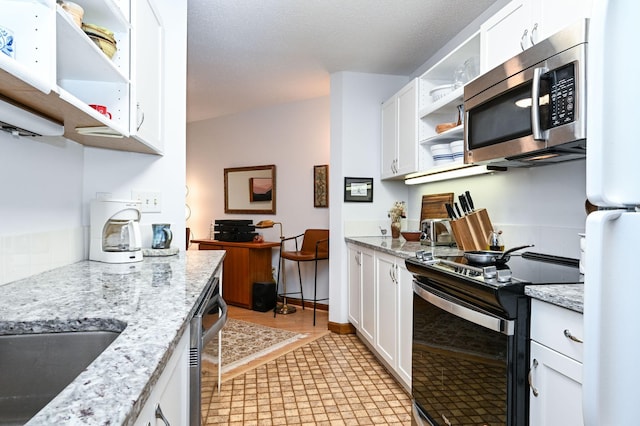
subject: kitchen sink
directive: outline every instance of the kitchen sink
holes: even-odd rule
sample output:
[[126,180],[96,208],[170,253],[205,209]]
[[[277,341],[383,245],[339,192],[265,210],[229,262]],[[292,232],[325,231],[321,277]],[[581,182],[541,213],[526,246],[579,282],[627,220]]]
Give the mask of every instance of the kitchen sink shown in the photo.
[[0,388],[0,425],[21,425],[25,423],[46,405],[72,381],[117,338],[120,332],[108,331],[78,331],[72,332],[32,334],[0,335],[0,377],[2,381]]

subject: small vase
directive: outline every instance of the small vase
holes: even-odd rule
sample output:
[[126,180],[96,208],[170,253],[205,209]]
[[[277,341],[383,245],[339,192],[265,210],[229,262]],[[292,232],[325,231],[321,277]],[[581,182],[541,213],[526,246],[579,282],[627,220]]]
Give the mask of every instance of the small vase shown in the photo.
[[401,223],[399,222],[391,222],[391,234],[392,238],[396,239],[400,237]]

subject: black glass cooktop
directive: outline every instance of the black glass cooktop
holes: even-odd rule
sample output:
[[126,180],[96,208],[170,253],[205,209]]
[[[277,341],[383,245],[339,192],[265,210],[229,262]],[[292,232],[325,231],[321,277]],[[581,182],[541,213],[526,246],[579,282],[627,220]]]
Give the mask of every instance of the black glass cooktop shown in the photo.
[[[578,260],[574,259],[530,252],[525,252],[520,255],[511,255],[507,263],[503,265],[496,265],[496,269],[510,269],[512,281],[518,281],[527,284],[565,284],[582,282],[583,278],[579,271]],[[458,263],[482,268],[482,265],[475,265],[462,256],[457,256],[453,257],[443,258]]]
[[483,266],[471,263],[462,256],[445,256],[424,260],[416,258],[408,258],[405,263],[408,269],[414,276],[417,282],[423,285],[431,286],[474,304],[479,304],[486,308],[494,308],[499,307],[513,315],[515,311],[513,298],[524,294],[524,287],[528,285],[549,284],[571,284],[583,282],[583,276],[579,273],[578,261],[574,259],[529,252],[516,255],[512,255],[506,264],[500,265],[490,265],[495,267],[495,275],[487,276]]

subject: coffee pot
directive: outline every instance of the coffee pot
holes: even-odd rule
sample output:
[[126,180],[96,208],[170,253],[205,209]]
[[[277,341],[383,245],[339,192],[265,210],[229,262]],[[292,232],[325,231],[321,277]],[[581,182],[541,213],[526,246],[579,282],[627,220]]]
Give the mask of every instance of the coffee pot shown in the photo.
[[90,211],[91,224],[90,259],[110,263],[125,263],[142,261],[141,236],[139,224],[141,214],[140,209],[141,201],[105,199],[107,200],[92,200]]

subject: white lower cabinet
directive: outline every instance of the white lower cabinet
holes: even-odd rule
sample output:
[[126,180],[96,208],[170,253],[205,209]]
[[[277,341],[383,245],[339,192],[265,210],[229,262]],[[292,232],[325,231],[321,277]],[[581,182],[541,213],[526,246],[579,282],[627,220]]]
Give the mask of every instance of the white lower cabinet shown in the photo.
[[375,339],[375,347],[381,357],[394,369],[397,367],[397,345],[396,341],[397,319],[397,306],[398,272],[396,262],[396,257],[385,253],[376,252],[374,257],[375,261],[375,276],[377,284],[376,288],[377,310],[377,323]]
[[583,334],[582,317],[580,313],[537,300],[532,300],[530,370],[529,378],[530,392],[530,425],[548,425],[583,426],[582,405],[582,338]]
[[[189,331],[187,330],[180,340],[174,352],[157,382],[136,421],[134,426],[148,426],[183,425],[189,425]],[[162,416],[156,414],[161,412]],[[163,415],[166,421],[162,419]]]
[[398,298],[397,302],[398,310],[398,351],[397,355],[398,361],[397,371],[406,388],[410,390],[411,386],[412,350],[413,324],[413,276],[407,269],[402,258],[400,263],[398,263],[398,274],[399,278],[398,289]]
[[367,342],[374,353],[406,388],[410,390],[411,382],[412,307],[413,301],[412,276],[406,269],[403,258],[348,243],[349,309],[349,321],[358,331],[361,338]]
[[373,345],[374,341],[376,323],[375,310],[375,283],[374,276],[373,251],[359,246],[349,245],[349,256],[348,260],[349,278],[348,294],[349,300],[349,320],[354,326],[369,343]]

